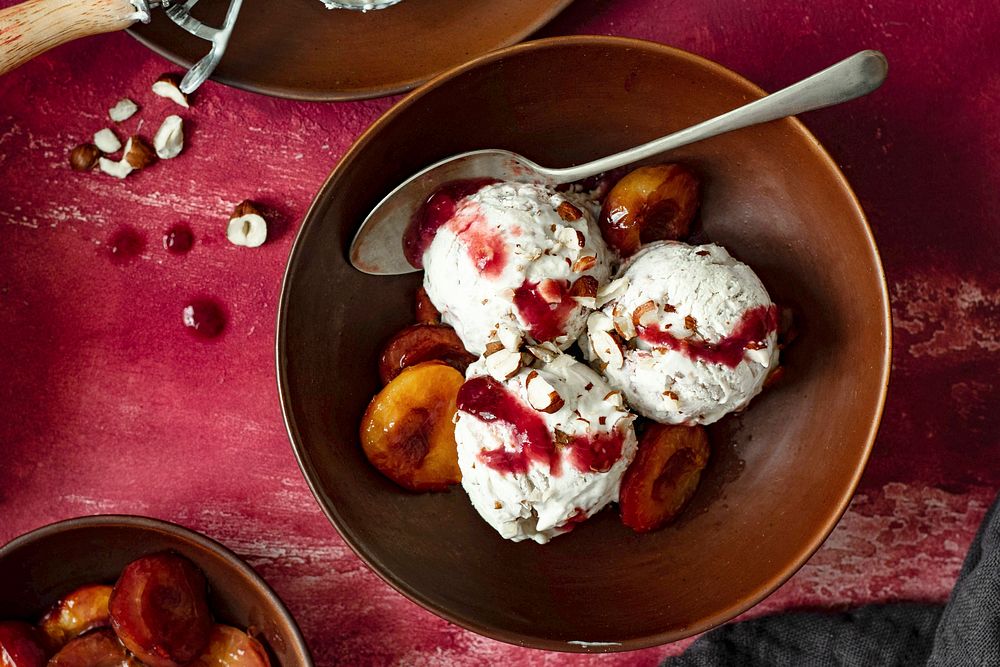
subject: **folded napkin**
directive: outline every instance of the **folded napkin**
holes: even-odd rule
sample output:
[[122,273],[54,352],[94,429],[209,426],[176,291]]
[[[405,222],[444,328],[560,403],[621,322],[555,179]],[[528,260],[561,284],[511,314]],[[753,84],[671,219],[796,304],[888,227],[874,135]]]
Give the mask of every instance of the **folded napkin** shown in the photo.
[[924,665],[939,667],[1000,665],[1000,499],[999,495],[985,518],[970,549],[947,605],[908,603],[871,605],[840,613],[822,612],[789,612],[723,626],[707,633],[690,646],[683,655],[665,661],[662,667],[701,667],[721,665],[823,666]]

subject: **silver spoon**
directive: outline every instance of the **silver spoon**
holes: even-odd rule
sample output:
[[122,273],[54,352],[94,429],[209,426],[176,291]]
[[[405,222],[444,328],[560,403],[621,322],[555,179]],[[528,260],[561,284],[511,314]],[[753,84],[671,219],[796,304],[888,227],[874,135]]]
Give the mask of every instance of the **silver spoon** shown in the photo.
[[413,214],[435,189],[453,180],[490,177],[505,181],[536,182],[553,186],[576,181],[659,155],[667,151],[731,131],[848,101],[872,92],[882,84],[887,74],[887,62],[881,51],[865,50],[784,89],[711,119],[623,152],[573,167],[555,169],[543,167],[514,152],[494,149],[472,151],[447,158],[424,169],[408,179],[387,195],[364,220],[352,242],[349,256],[353,266],[363,272],[376,275],[396,275],[415,271],[403,254],[403,234]]

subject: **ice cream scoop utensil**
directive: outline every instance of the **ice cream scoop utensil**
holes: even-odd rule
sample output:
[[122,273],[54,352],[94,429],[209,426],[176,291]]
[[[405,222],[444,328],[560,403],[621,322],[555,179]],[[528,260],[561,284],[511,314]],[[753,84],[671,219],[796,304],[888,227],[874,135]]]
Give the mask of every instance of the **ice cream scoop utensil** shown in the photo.
[[349,256],[353,266],[363,272],[376,275],[396,275],[416,271],[404,257],[401,239],[412,214],[436,188],[447,182],[460,179],[485,178],[556,185],[576,181],[660,155],[668,151],[727,132],[848,101],[872,92],[881,85],[887,75],[887,61],[881,52],[866,49],[793,85],[716,117],[634,148],[581,165],[556,169],[543,167],[524,157],[509,151],[489,149],[459,154],[433,164],[409,178],[383,198],[363,221],[352,242]]
[[223,56],[240,10],[243,0],[231,0],[221,28],[212,28],[191,16],[190,11],[199,0],[188,0],[182,3],[169,0],[162,0],[167,16],[178,25],[190,33],[212,43],[209,53],[191,67],[182,80],[179,87],[186,94],[195,90],[210,76]]

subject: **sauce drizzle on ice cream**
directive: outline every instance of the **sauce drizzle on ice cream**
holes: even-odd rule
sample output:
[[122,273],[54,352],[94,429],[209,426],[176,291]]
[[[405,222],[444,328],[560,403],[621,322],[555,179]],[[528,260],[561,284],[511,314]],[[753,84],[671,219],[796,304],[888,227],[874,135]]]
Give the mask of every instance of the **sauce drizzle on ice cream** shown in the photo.
[[500,182],[496,179],[484,178],[459,180],[446,183],[435,190],[414,214],[403,236],[403,252],[408,262],[415,268],[423,268],[423,255],[433,239],[438,229],[452,219],[456,212],[460,201],[465,198],[474,194],[484,187]]
[[481,376],[468,379],[459,390],[456,405],[458,409],[488,423],[501,423],[510,428],[515,437],[515,449],[501,448],[481,451],[478,459],[489,467],[502,473],[525,474],[534,462],[547,465],[551,474],[556,477],[561,473],[562,455],[566,454],[571,464],[583,472],[603,472],[609,470],[621,457],[625,437],[619,428],[589,436],[569,436],[559,432],[555,438],[538,412],[521,402],[501,383],[489,376]]
[[490,228],[481,208],[477,203],[466,202],[459,206],[455,214],[445,225],[458,237],[464,246],[473,264],[480,273],[489,279],[496,279],[502,274],[507,264],[507,247],[503,238]]
[[746,349],[758,349],[764,346],[767,337],[778,329],[777,307],[773,304],[769,306],[759,306],[745,311],[736,326],[730,334],[713,343],[695,337],[679,338],[655,325],[651,326],[639,326],[637,330],[640,338],[656,347],[680,351],[693,360],[719,364],[734,368],[742,361]]
[[523,404],[506,389],[503,384],[488,376],[470,378],[460,388],[456,403],[458,410],[468,413],[487,423],[499,422],[510,427],[516,437],[516,449],[508,450],[503,447],[481,452],[480,459],[488,466],[501,472],[526,473],[532,462],[536,461],[548,466],[554,475],[559,471],[560,461],[552,436],[539,413]]
[[536,341],[542,342],[551,341],[564,334],[567,319],[577,306],[576,302],[571,298],[564,282],[553,280],[544,281],[555,294],[551,295],[551,299],[556,302],[552,303],[539,292],[540,283],[525,280],[514,292],[513,302],[521,318]]
[[620,459],[624,442],[623,434],[619,428],[615,428],[611,431],[596,433],[589,437],[576,436],[571,439],[568,449],[571,462],[581,471],[606,472]]

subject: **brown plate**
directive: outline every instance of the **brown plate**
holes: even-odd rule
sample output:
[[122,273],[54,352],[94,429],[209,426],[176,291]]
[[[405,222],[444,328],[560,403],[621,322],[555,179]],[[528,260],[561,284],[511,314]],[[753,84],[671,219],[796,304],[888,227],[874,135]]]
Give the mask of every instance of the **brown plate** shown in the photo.
[[[227,52],[212,78],[237,88],[287,98],[323,101],[334,101],[378,97],[407,91],[441,72],[481,54],[521,41],[569,5],[572,0],[403,0],[400,4],[378,11],[327,10],[319,0],[245,0]],[[142,43],[177,64],[188,67],[208,53],[208,43],[185,32],[157,11],[151,24],[135,26],[130,32]],[[220,25],[230,0],[202,0],[193,14],[210,25]]]
[[310,667],[314,664],[297,625],[279,598],[259,576],[235,554],[214,540],[174,524],[144,517],[121,515],[97,515],[53,523],[16,538],[0,549],[0,621],[13,619],[34,622],[62,596],[83,585],[91,583],[113,583],[125,565],[139,557],[164,550],[172,550],[190,559],[204,572],[209,584],[209,604],[216,621],[244,628],[254,627],[256,638],[265,645],[277,665],[288,667]]
[[796,309],[801,336],[783,355],[785,378],[755,401],[743,415],[727,418],[710,429],[714,455],[692,503],[677,523],[657,533],[637,535],[622,525],[613,507],[547,545],[505,542],[477,515],[461,487],[439,494],[409,494],[370,467],[358,444],[359,419],[378,386],[377,361],[381,343],[413,319],[413,296],[421,274],[378,278],[353,270],[346,249],[362,217],[400,180],[428,164],[460,151],[492,147],[511,149],[545,165],[568,166],[631,147],[759,98],[764,92],[732,72],[699,57],[658,44],[609,37],[564,37],[529,43],[484,56],[429,83],[395,106],[361,137],[327,180],[304,221],[290,256],[279,308],[277,355],[280,394],[289,433],[301,467],[323,509],[351,547],[387,582],[434,613],[483,634],[515,644],[568,651],[607,651],[633,649],[680,639],[724,622],[758,602],[791,576],[822,543],[846,508],[872,448],[885,397],[890,357],[888,296],[876,247],[860,206],[837,166],[799,121],[788,119],[736,132],[678,150],[670,157],[693,166],[704,178],[703,232],[755,269],[777,302]]

